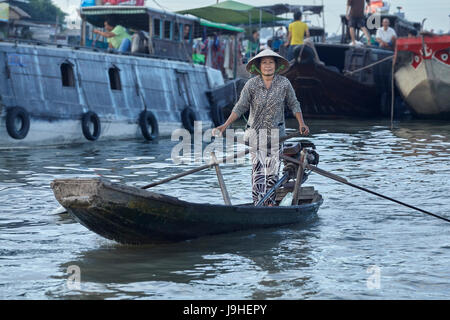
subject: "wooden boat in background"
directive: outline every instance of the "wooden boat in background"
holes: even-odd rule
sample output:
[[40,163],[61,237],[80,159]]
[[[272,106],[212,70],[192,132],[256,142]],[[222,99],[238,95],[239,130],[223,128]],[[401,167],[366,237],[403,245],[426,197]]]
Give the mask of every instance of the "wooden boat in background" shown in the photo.
[[428,118],[441,118],[450,119],[450,35],[421,35],[423,36],[412,38],[402,38],[398,39],[396,46],[397,55],[395,73],[395,80],[400,92],[417,117]]
[[[380,100],[382,94],[388,92],[388,79],[390,72],[391,61],[378,65],[372,70],[368,70],[348,76],[345,72],[355,70],[392,55],[391,51],[377,49],[359,48],[341,44],[314,44],[323,65],[314,60],[314,51],[308,46],[300,46],[296,49],[293,64],[286,75],[292,84],[297,96],[301,103],[303,114],[308,118],[340,118],[381,117],[384,111],[388,111],[388,106],[383,106]],[[381,84],[386,88],[380,89]]]
[[[365,46],[352,46],[347,19],[345,15],[341,15],[342,32],[340,37],[329,38],[326,42],[315,42],[314,46],[319,59],[314,59],[315,54],[313,50],[307,46],[299,46],[295,53],[291,68],[286,75],[291,82],[301,103],[303,113],[308,118],[358,118],[389,117],[391,113],[392,79],[392,60],[394,51],[371,45]],[[413,30],[420,31],[420,23],[411,22],[405,19],[404,13],[400,12],[389,14],[387,7],[374,15],[381,21],[385,18],[389,19],[391,25],[399,36],[407,36],[408,32]],[[410,112],[396,89],[394,95],[394,103],[395,117],[408,116]],[[377,28],[370,28],[369,33],[374,36]],[[362,41],[359,31],[357,30],[357,40]]]
[[272,227],[300,223],[306,223],[315,219],[319,208],[323,201],[322,196],[316,191],[310,188],[305,189],[298,205],[282,207],[257,207],[252,204],[233,205],[203,204],[187,202],[173,197],[120,184],[113,183],[101,178],[91,179],[63,179],[52,182],[51,186],[58,201],[75,219],[90,230],[108,239],[127,244],[162,243],[191,239],[204,236],[250,229]]

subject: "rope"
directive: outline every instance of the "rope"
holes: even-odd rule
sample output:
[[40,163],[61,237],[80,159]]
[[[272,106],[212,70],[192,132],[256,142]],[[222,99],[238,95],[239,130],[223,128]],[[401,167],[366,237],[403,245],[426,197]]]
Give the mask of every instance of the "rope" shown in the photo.
[[345,71],[344,74],[347,75],[353,75],[351,74],[356,73],[372,67],[383,62],[387,61],[391,59],[393,59],[394,56],[390,56],[383,59],[371,64],[356,70],[352,71]]

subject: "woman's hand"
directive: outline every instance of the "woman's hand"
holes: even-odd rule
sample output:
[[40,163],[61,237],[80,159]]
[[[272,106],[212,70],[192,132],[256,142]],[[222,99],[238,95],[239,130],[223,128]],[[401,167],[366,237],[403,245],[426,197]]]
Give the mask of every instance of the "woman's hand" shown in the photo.
[[216,136],[222,136],[224,131],[225,131],[227,127],[226,124],[224,124],[222,125],[217,127],[212,130],[212,135],[214,136],[218,135]]
[[305,123],[300,123],[299,126],[299,131],[301,135],[308,135],[310,133],[309,128]]

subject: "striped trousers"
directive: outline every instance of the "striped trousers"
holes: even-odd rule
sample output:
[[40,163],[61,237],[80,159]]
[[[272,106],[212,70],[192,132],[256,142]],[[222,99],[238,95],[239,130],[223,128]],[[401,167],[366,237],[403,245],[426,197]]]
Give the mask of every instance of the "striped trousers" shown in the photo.
[[[255,152],[251,152],[252,170],[252,193],[253,203],[256,205],[276,183],[279,178],[279,172],[281,165],[280,154],[282,154],[283,146],[279,145],[279,152],[273,154],[268,150],[258,150]],[[276,192],[274,193],[264,202],[263,206],[275,205]]]

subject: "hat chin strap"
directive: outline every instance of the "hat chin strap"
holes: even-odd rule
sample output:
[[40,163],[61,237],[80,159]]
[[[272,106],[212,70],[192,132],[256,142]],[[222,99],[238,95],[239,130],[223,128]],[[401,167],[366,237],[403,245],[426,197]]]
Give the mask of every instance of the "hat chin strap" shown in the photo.
[[255,64],[252,64],[251,69],[250,67],[250,72],[252,73],[256,71],[258,73],[261,75],[262,75],[261,69],[260,71],[258,67],[257,68]]
[[[252,73],[256,71],[258,74],[263,75],[260,69],[254,64],[253,63],[250,69],[251,74]],[[285,69],[285,65],[283,64],[275,70],[274,74],[276,74]]]
[[281,71],[285,69],[285,65],[283,63],[282,66],[281,64],[279,68],[277,68],[277,71],[276,69],[275,74],[280,72]]

